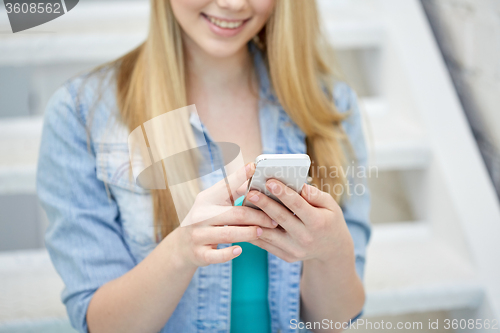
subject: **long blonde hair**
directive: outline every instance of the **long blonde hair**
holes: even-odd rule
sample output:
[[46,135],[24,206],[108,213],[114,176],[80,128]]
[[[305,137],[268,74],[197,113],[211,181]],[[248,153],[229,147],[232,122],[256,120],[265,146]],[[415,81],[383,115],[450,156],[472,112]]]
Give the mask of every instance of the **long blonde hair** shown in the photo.
[[[345,154],[342,142],[344,137],[341,125],[343,115],[337,112],[331,93],[332,71],[323,57],[321,50],[324,44],[321,38],[319,20],[315,1],[297,1],[277,0],[275,7],[267,23],[259,34],[260,46],[264,53],[274,91],[284,109],[306,135],[308,152],[316,169],[326,171],[313,173],[313,184],[329,192],[337,201],[341,197],[334,190],[337,184],[345,185],[345,178],[340,172],[338,177],[328,177],[327,168],[333,167],[340,168],[345,165]],[[114,62],[117,69],[117,101],[122,119],[131,131],[149,120],[168,111],[187,106],[185,70],[181,29],[174,16],[169,0],[151,0],[151,14],[148,38],[142,45]],[[151,190],[154,205],[155,231],[158,240],[162,239],[178,226],[180,222],[174,206],[172,196],[168,190]],[[189,119],[180,117],[166,129],[175,139],[168,143],[174,151],[182,151],[193,147],[194,137]],[[188,205],[194,201],[195,189],[186,188],[184,195]]]

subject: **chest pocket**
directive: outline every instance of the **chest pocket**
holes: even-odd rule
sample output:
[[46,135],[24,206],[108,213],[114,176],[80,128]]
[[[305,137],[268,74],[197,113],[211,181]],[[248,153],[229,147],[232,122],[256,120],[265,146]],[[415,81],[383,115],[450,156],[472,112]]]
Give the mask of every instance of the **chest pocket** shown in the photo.
[[97,145],[97,150],[96,154],[97,160],[97,178],[108,184],[120,187],[138,194],[148,194],[149,190],[144,189],[137,185],[134,180],[132,174],[129,157],[128,146],[126,143],[109,143],[101,144],[103,143]]
[[119,220],[121,222],[123,233],[123,237],[136,261],[139,262],[143,259],[153,250],[156,245],[154,234],[153,215],[153,206],[150,191],[142,188],[136,184],[133,178],[130,163],[127,143],[103,143],[97,144],[96,153],[96,168],[97,178],[106,184],[111,196],[110,200],[115,200],[119,208],[120,213]]

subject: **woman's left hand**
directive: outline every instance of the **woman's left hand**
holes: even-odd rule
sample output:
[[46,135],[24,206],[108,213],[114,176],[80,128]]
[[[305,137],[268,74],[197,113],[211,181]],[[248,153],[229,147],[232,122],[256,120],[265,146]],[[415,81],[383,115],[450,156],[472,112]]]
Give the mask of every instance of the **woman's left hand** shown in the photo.
[[277,202],[263,194],[252,190],[248,195],[248,200],[261,209],[273,220],[277,222],[282,228],[263,228],[263,233],[259,238],[251,243],[262,248],[288,262],[302,261],[316,259],[322,262],[330,262],[352,257],[354,251],[353,242],[346,224],[340,207],[331,195],[307,184],[303,188],[301,194],[299,194],[279,181],[274,179],[266,182],[267,189],[281,201],[283,205]]

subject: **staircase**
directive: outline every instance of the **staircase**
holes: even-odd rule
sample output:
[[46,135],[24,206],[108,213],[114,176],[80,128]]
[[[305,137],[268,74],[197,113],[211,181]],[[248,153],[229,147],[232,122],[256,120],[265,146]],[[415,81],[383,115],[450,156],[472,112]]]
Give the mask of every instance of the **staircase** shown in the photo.
[[[371,165],[376,168],[378,176],[370,179],[374,204],[372,215],[374,230],[368,253],[365,282],[368,295],[365,311],[367,317],[435,311],[465,311],[469,314],[482,313],[485,319],[500,319],[500,270],[498,266],[500,251],[500,207],[449,77],[420,4],[417,0],[320,0],[320,6],[326,34],[336,49],[348,82],[358,91],[365,120],[365,131],[369,144]],[[100,63],[117,57],[141,42],[146,34],[148,7],[145,1],[125,1],[116,6],[115,2],[83,2],[67,15],[44,26],[43,30],[64,31],[53,34],[0,35],[0,66],[28,65],[40,67],[62,64],[75,67],[79,64]],[[0,327],[14,327],[27,318],[41,321],[53,318],[65,318],[65,311],[57,298],[63,285],[51,265],[44,249],[0,254],[0,281],[11,281],[0,285]],[[41,116],[5,119],[0,121],[0,195],[34,194],[35,166],[42,122]],[[105,6],[113,19],[100,14]],[[31,293],[21,292],[35,285],[40,286]],[[11,297],[16,300],[14,309]]]

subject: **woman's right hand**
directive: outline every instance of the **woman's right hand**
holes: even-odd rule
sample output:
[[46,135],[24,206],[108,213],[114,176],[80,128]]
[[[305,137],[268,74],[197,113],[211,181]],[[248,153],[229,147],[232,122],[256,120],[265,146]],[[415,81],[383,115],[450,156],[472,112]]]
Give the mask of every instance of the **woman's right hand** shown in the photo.
[[241,242],[248,242],[258,239],[262,233],[262,228],[274,228],[278,225],[272,221],[267,214],[259,210],[242,206],[233,206],[229,196],[229,190],[233,198],[237,198],[245,194],[247,181],[255,171],[255,163],[250,163],[228,177],[227,182],[223,180],[198,194],[192,207],[180,227],[174,230],[167,238],[176,238],[171,240],[174,244],[175,251],[184,264],[194,267],[205,266],[211,264],[222,263],[230,260],[241,254],[242,250],[240,246],[231,246],[217,250],[217,244],[223,244]]

